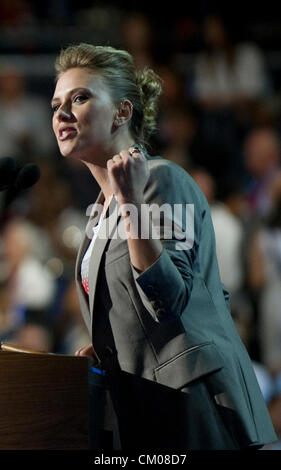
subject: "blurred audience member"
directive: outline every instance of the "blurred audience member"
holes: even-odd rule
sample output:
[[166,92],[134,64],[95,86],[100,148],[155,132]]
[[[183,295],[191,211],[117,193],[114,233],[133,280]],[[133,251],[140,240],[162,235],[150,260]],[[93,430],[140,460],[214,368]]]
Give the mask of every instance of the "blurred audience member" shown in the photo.
[[12,312],[10,308],[11,300],[11,291],[7,287],[6,282],[2,279],[4,272],[3,274],[3,269],[1,265],[1,270],[0,293],[0,336],[1,340],[9,336],[14,330],[16,323],[17,325],[17,321],[16,313]]
[[140,12],[131,12],[125,16],[122,29],[123,35],[123,42],[122,47],[130,53],[134,58],[137,68],[141,70],[145,67],[151,67],[154,61],[153,56],[153,30],[151,22],[148,16]]
[[254,44],[236,43],[231,33],[230,28],[222,18],[217,15],[210,15],[205,18],[203,25],[203,37],[205,44],[205,50],[199,51],[195,59],[193,96],[201,111],[200,130],[203,144],[205,148],[204,156],[207,160],[200,163],[215,175],[222,177],[226,174],[241,174],[241,138],[252,124],[253,117],[255,117],[255,103],[265,96],[267,92],[267,74],[261,52]]
[[187,106],[175,106],[167,109],[162,115],[159,126],[160,136],[162,149],[161,150],[161,155],[166,158],[173,161],[188,171],[193,164],[192,147],[196,134],[196,128],[197,124],[195,115],[189,110]]
[[196,182],[197,183],[204,194],[208,202],[211,207],[215,203],[216,197],[216,185],[214,179],[210,173],[205,169],[205,168],[196,166],[191,169],[190,174],[192,177]]
[[9,318],[8,323],[11,328],[17,328],[21,323],[25,322],[27,310],[37,311],[40,318],[44,320],[48,309],[52,302],[55,291],[55,286],[50,272],[44,265],[42,260],[44,247],[44,233],[36,231],[36,228],[26,221],[19,218],[8,221],[3,230],[1,238],[1,270],[2,282],[5,286],[6,292],[6,314]]
[[42,324],[38,323],[31,323],[27,322],[26,324],[23,324],[9,340],[11,344],[19,346],[19,347],[31,349],[35,351],[46,352],[53,352],[53,340],[52,335],[48,328]]
[[265,216],[271,208],[271,202],[270,188],[276,178],[281,175],[280,156],[281,154],[279,137],[275,131],[271,128],[262,127],[253,129],[245,139],[243,148],[244,158],[244,167],[248,173],[247,196],[250,208],[253,214],[259,217]]
[[51,265],[59,267],[60,275],[63,274],[67,277],[73,278],[74,266],[77,252],[81,239],[87,217],[75,204],[75,198],[72,197],[70,184],[67,184],[65,178],[61,175],[56,166],[52,161],[40,161],[39,166],[41,170],[41,177],[38,183],[29,190],[30,209],[28,217],[34,224],[43,230],[51,244],[52,248],[52,254],[54,258],[50,260]]
[[1,109],[0,120],[0,157],[7,156],[12,156],[24,162],[34,158],[34,154],[44,154],[51,150],[54,144],[53,137],[51,133],[50,118],[48,111],[49,107],[42,97],[27,92],[25,78],[18,69],[13,66],[0,66],[0,105]]
[[65,291],[62,303],[61,314],[56,326],[56,350],[61,353],[66,354],[74,354],[79,349],[85,345],[90,343],[91,339],[88,331],[87,330],[81,314],[80,309],[75,282],[71,281]]
[[178,107],[182,108],[185,97],[184,84],[183,77],[169,64],[165,63],[155,64],[155,69],[158,74],[162,80],[162,94],[160,97],[160,112],[164,112],[170,108],[174,109]]
[[20,27],[24,25],[32,24],[36,21],[32,4],[32,2],[25,0],[1,0],[0,5],[0,24],[4,27],[11,27],[13,28]]
[[227,179],[219,185],[216,203],[211,206],[211,213],[215,231],[216,241],[217,255],[222,281],[233,296],[241,291],[244,282],[242,258],[242,251],[244,232],[242,218],[245,212],[245,198],[240,184],[236,181]]
[[221,107],[233,106],[246,100],[262,96],[267,92],[267,76],[263,56],[257,46],[252,44],[244,43],[235,44],[234,40],[231,36],[230,31],[222,17],[215,15],[210,15],[205,18],[203,25],[203,38],[205,45],[205,50],[198,54],[195,65],[194,90],[195,96],[201,103],[204,107],[217,109]]
[[173,29],[174,49],[178,51],[190,54],[190,53],[198,50],[200,30],[200,24],[191,13],[190,10],[188,14],[182,12],[181,17],[176,18],[173,25]]
[[[249,283],[252,289],[258,293],[259,319],[259,339],[261,350],[261,354],[262,362],[270,369],[272,373],[276,374],[281,372],[281,177],[273,183],[271,194],[275,196],[273,208],[263,224],[254,236],[249,255],[249,267],[248,271],[249,279]],[[279,187],[279,194],[277,197],[277,187]]]

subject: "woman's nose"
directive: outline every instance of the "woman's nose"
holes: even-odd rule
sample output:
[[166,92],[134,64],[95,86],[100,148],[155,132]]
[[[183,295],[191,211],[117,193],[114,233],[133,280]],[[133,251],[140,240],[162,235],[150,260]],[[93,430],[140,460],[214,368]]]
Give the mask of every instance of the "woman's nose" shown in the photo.
[[71,110],[66,106],[61,106],[58,111],[58,112],[57,116],[60,121],[68,120],[72,119],[73,116]]

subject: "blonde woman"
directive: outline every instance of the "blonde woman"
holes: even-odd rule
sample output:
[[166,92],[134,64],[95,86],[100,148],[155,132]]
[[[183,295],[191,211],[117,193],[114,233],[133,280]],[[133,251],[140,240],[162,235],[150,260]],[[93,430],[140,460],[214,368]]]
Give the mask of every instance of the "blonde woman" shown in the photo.
[[137,71],[130,53],[109,47],[78,44],[62,50],[56,62],[57,77],[53,100],[53,127],[61,154],[65,157],[84,161],[102,190],[93,208],[77,260],[76,277],[81,310],[92,337],[92,343],[76,353],[91,357],[96,368],[105,374],[105,393],[93,418],[95,430],[114,431],[113,447],[125,449],[225,449],[256,448],[276,439],[271,422],[248,356],[229,314],[228,295],[221,283],[216,259],[214,234],[208,205],[201,191],[191,177],[177,165],[159,157],[150,157],[146,150],[146,142],[155,127],[157,100],[161,90],[161,81],[152,70]]

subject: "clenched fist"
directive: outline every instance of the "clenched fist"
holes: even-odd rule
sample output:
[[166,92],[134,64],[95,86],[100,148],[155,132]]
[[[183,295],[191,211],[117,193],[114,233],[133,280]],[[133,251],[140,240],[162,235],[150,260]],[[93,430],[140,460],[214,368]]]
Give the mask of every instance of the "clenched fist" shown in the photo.
[[143,192],[149,177],[149,171],[146,159],[144,155],[133,147],[128,150],[123,150],[117,155],[116,155],[111,159],[107,161],[107,168],[112,191],[116,198],[119,205],[142,201],[143,197]]

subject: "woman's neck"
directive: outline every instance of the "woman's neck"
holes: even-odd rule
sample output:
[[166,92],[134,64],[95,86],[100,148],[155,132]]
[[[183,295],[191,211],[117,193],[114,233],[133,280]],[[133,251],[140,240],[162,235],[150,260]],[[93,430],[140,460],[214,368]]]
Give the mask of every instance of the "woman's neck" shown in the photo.
[[112,194],[112,191],[109,179],[108,174],[107,168],[99,165],[97,164],[85,162],[86,165],[89,169],[92,175],[98,184],[104,196],[105,200],[105,201],[109,200]]

